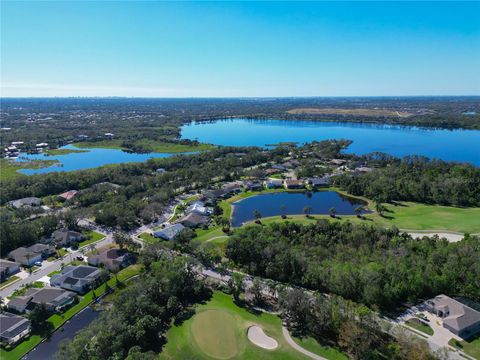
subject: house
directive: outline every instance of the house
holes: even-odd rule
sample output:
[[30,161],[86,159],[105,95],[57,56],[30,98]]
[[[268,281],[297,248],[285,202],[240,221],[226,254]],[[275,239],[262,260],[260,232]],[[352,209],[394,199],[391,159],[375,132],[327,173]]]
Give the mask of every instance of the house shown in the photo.
[[347,161],[343,159],[332,159],[331,161],[330,159],[330,164],[338,166],[344,165]]
[[328,177],[324,177],[322,178],[314,178],[310,179],[309,183],[311,184],[313,188],[324,187],[328,187],[330,184],[330,180]]
[[282,165],[278,164],[275,164],[271,166],[271,168],[277,171],[282,171],[286,170],[286,167]]
[[269,168],[264,170],[265,175],[269,176],[270,175],[276,174],[280,172],[278,169],[273,168]]
[[442,319],[443,327],[449,330],[453,333],[463,338],[468,338],[480,331],[480,312],[454,299],[442,294],[430,299],[425,302],[428,311],[436,315]]
[[195,228],[199,226],[208,225],[211,219],[207,216],[202,215],[195,213],[192,212],[184,216],[177,221],[177,223],[179,223],[186,227],[193,228]]
[[298,180],[288,179],[284,181],[285,188],[288,189],[300,189],[305,187],[304,181],[300,180]]
[[163,168],[159,168],[155,170],[155,173],[158,174],[162,174],[166,173],[166,170]]
[[91,266],[82,265],[78,266],[67,266],[62,270],[60,274],[56,274],[51,277],[50,282],[51,285],[74,291],[78,293],[83,294],[98,283],[104,270]]
[[52,233],[51,240],[53,242],[58,246],[64,247],[76,242],[82,241],[84,238],[83,234],[82,234],[78,232],[69,230],[67,228],[63,228],[58,230],[57,230]]
[[0,315],[0,340],[2,344],[12,345],[18,342],[22,339],[29,335],[31,330],[31,322],[25,318],[8,312],[2,312]]
[[5,280],[12,275],[16,273],[20,270],[20,264],[16,262],[8,261],[9,260],[0,259],[0,280],[3,281]]
[[48,143],[39,143],[34,146],[37,148],[44,148],[48,146]]
[[283,180],[281,179],[269,179],[265,181],[264,180],[264,184],[267,189],[279,188],[283,186]]
[[237,193],[241,192],[242,181],[233,181],[233,182],[225,183],[222,187],[223,190],[230,194],[233,193]]
[[133,260],[133,255],[125,249],[115,248],[105,249],[101,251],[97,254],[88,256],[88,264],[91,265],[98,266],[103,265],[107,270],[113,271],[121,269],[129,265]]
[[112,133],[108,133],[108,132],[103,135],[108,138],[113,138],[114,136],[114,134]]
[[41,199],[36,197],[26,197],[28,198],[24,198],[16,200],[10,201],[9,204],[12,208],[19,209],[25,207],[29,207],[40,206],[41,204]]
[[65,192],[59,195],[57,195],[65,201],[73,199],[77,194],[79,192],[76,190],[71,190],[66,192]]
[[361,166],[354,169],[356,170],[354,171],[364,173],[372,172],[373,170],[374,169],[365,166]]
[[210,215],[210,210],[206,207],[204,203],[200,201],[197,201],[193,203],[186,209],[186,213],[196,213],[198,214],[207,216]]
[[258,191],[263,189],[263,187],[262,183],[259,182],[247,181],[244,183],[244,187],[248,190],[253,191]]
[[61,311],[76,300],[76,294],[70,291],[51,287],[46,287],[44,288],[31,288],[22,296],[16,296],[11,299],[10,300],[7,305],[8,309],[16,311],[21,313],[31,311],[36,305],[45,304],[50,311],[55,312]]
[[51,246],[43,244],[35,244],[27,248],[21,247],[16,249],[12,251],[8,254],[8,258],[22,265],[27,266],[32,266],[35,262],[42,261],[43,259],[56,254],[55,248]]
[[214,204],[212,203],[214,203],[219,199],[227,198],[230,192],[225,189],[217,189],[219,190],[215,190],[209,191],[204,194],[203,193],[202,200],[206,203]]
[[157,238],[161,238],[169,241],[174,239],[179,233],[185,229],[185,228],[182,224],[179,223],[168,226],[161,230],[153,232],[153,236]]

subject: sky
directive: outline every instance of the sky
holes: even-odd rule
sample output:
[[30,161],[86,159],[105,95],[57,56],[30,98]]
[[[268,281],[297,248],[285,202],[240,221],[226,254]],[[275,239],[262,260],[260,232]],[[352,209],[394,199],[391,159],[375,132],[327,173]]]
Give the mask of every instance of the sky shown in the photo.
[[480,2],[187,2],[96,1],[19,2],[1,0],[0,96],[6,97],[105,96],[174,97],[382,96],[415,95],[480,95]]

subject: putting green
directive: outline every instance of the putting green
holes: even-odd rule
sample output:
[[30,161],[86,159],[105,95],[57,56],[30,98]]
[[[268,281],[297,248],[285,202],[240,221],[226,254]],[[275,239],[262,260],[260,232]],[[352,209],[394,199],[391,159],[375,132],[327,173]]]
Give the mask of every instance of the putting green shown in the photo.
[[237,342],[236,323],[235,317],[225,311],[217,310],[207,310],[200,313],[195,316],[191,325],[191,333],[198,347],[206,354],[211,357],[218,359],[228,359],[236,356],[240,350]]

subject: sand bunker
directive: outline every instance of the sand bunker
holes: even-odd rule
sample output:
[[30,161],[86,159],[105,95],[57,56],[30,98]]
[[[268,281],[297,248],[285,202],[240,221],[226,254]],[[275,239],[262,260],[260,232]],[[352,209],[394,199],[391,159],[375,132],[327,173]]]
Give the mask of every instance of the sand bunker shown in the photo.
[[248,338],[251,342],[260,347],[265,349],[272,350],[277,348],[278,346],[278,342],[274,339],[266,335],[261,327],[255,325],[249,327],[247,333]]

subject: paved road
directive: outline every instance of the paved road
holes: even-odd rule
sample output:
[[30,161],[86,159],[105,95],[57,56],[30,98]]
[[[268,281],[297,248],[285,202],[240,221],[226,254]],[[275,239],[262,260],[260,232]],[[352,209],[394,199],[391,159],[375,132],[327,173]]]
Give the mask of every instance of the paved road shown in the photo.
[[[61,270],[62,264],[70,262],[78,256],[83,256],[82,250],[80,249],[67,254],[63,257],[51,262],[44,262],[41,268],[37,271],[33,273],[25,278],[14,283],[0,290],[0,297],[5,298],[13,294],[13,292],[23,286],[36,281],[52,272]],[[98,248],[105,246],[113,242],[112,234],[107,234],[97,228],[94,230],[105,235],[105,238],[93,244]]]
[[284,326],[282,326],[282,333],[285,339],[290,346],[299,352],[312,359],[317,360],[329,360],[325,358],[309,351],[303,348],[294,341],[290,335],[288,329]]

